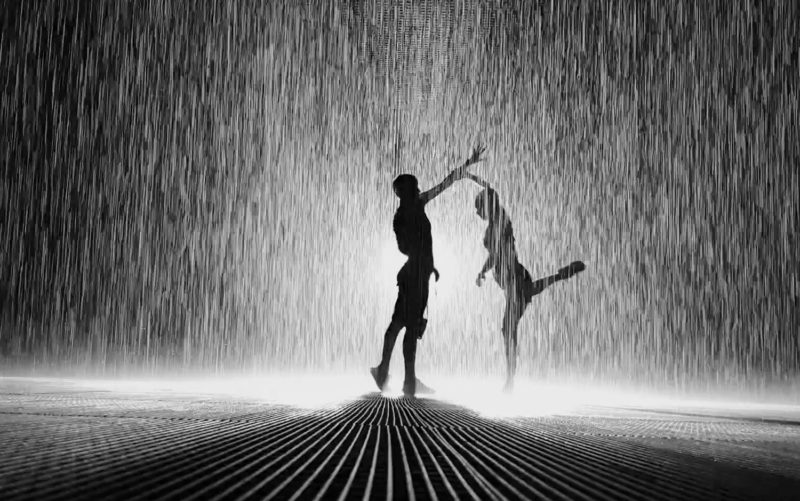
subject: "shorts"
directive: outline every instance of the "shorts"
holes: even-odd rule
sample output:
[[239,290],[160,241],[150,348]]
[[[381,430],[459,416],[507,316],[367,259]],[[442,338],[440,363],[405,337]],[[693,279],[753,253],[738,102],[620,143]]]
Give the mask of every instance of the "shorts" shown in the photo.
[[429,282],[432,271],[426,270],[411,262],[406,262],[397,275],[398,294],[392,318],[393,322],[399,323],[405,327],[422,324],[424,312],[426,308],[429,294]]

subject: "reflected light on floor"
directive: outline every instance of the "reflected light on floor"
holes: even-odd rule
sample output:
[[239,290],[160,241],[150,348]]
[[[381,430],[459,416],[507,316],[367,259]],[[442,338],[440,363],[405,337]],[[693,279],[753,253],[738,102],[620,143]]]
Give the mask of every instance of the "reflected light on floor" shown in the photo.
[[295,375],[264,377],[231,377],[186,379],[138,380],[87,380],[81,381],[87,389],[100,389],[117,392],[139,394],[158,394],[162,396],[198,396],[218,398],[230,398],[313,409],[334,405],[359,397],[374,390],[371,386],[372,382],[368,378],[348,376]]
[[486,417],[507,417],[522,416],[531,417],[574,412],[581,404],[579,394],[565,392],[560,388],[542,385],[537,385],[521,381],[517,383],[513,392],[507,393],[502,391],[501,384],[496,380],[461,379],[453,380],[430,381],[438,389],[435,397],[473,410]]
[[[800,415],[800,406],[794,404],[758,403],[744,395],[740,398],[710,400],[682,395],[666,395],[643,391],[631,391],[613,387],[543,383],[518,378],[514,391],[508,394],[502,391],[501,380],[492,378],[432,377],[424,379],[426,383],[437,390],[433,395],[420,395],[419,398],[440,401],[468,408],[486,417],[530,417],[560,414],[592,414],[592,408],[605,408],[695,412],[711,412],[755,416],[791,416],[793,420]],[[193,398],[235,399],[312,409],[334,406],[378,391],[369,375],[313,374],[283,374],[268,376],[126,379],[62,379],[40,378],[0,378],[0,382],[9,381],[35,392],[49,383],[73,388],[80,391],[103,391],[170,398],[186,397]],[[398,381],[390,380],[390,387],[382,394],[388,398],[402,398]]]

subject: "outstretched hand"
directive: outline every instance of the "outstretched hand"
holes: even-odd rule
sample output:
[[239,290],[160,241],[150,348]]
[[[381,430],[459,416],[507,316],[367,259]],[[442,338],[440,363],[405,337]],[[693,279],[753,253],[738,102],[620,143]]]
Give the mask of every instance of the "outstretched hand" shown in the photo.
[[473,148],[471,156],[466,160],[465,167],[479,162],[483,160],[480,156],[487,148],[483,145],[479,143]]
[[485,146],[484,146],[479,143],[472,151],[471,156],[467,159],[463,165],[455,169],[451,174],[457,179],[462,179],[469,174],[468,169],[470,166],[483,160],[480,155],[486,150]]

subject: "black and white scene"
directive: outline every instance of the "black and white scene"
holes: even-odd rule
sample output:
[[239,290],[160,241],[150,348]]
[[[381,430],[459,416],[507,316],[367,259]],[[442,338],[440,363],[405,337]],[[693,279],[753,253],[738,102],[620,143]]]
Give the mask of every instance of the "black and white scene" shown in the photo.
[[790,0],[40,0],[7,0],[0,16],[0,496],[3,500],[518,499],[800,499],[800,3]]

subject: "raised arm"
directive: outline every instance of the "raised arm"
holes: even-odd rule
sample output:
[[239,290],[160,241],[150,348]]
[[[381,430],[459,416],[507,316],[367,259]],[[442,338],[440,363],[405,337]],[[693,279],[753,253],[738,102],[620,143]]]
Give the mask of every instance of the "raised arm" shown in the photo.
[[491,189],[491,185],[487,182],[481,178],[471,173],[466,173],[465,177],[473,181],[484,188]]
[[473,149],[472,154],[465,162],[464,164],[454,169],[438,184],[420,195],[420,198],[423,204],[426,204],[432,200],[452,185],[455,181],[463,179],[468,173],[467,168],[473,164],[482,161],[480,155],[485,151],[485,147],[479,145]]
[[443,192],[453,184],[457,179],[455,175],[456,169],[454,169],[437,185],[421,194],[420,198],[423,204],[426,204],[432,200]]

